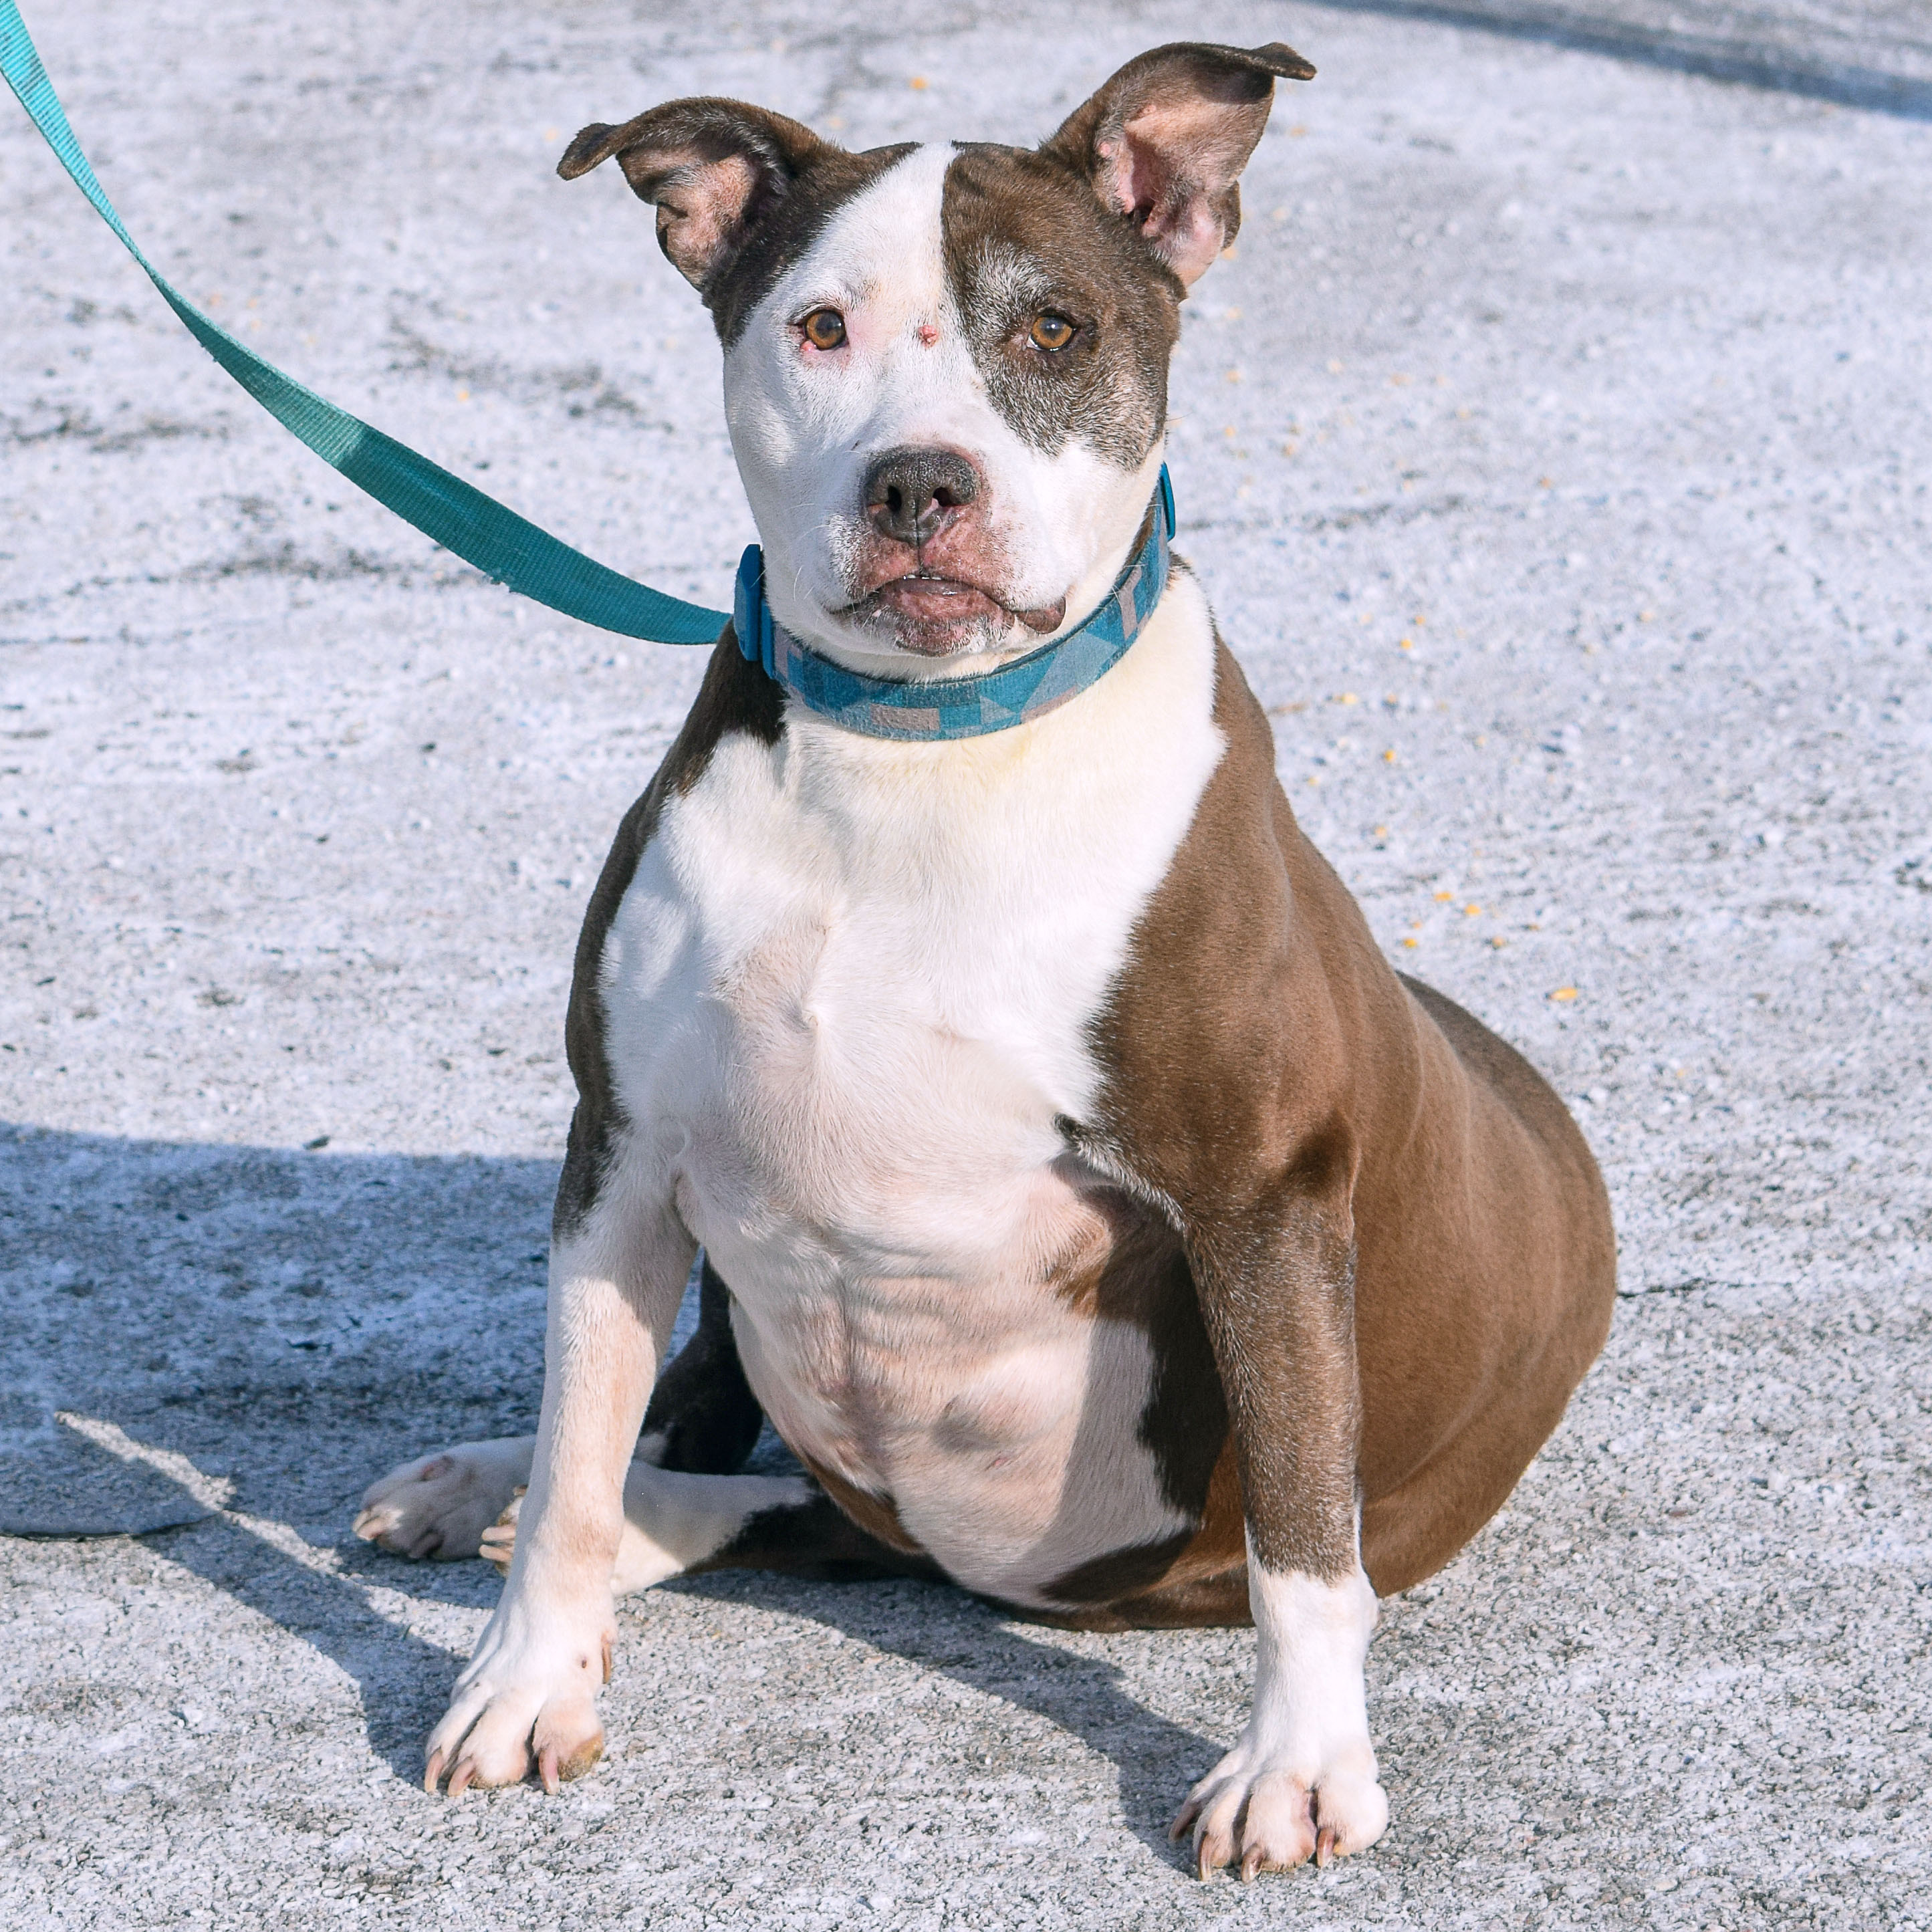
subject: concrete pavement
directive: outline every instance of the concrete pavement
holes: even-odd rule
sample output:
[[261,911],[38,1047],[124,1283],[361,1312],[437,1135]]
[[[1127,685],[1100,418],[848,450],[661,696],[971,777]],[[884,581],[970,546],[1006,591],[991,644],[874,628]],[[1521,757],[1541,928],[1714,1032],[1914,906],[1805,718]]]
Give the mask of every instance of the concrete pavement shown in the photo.
[[212,311],[322,390],[614,564],[704,602],[721,602],[749,528],[722,436],[709,326],[616,178],[564,185],[550,173],[581,122],[718,91],[763,101],[855,144],[964,134],[1036,139],[1121,60],[1148,44],[1281,37],[1322,70],[1286,90],[1246,186],[1243,236],[1190,303],[1175,378],[1180,543],[1274,716],[1294,806],[1406,966],[1479,1012],[1571,1096],[1604,1162],[1623,1238],[1624,1299],[1604,1362],[1503,1515],[1442,1576],[1388,1605],[1371,1660],[1371,1713],[1395,1821],[1384,1843],[1321,1876],[1198,1887],[1162,1828],[1187,1785],[1239,1728],[1252,1665],[1248,1633],[1085,1637],[1011,1624],[963,1598],[910,1585],[842,1589],[747,1576],[671,1587],[632,1602],[608,1706],[609,1760],[560,1799],[533,1790],[446,1802],[416,1790],[420,1742],[495,1592],[482,1565],[415,1568],[347,1536],[354,1499],[393,1460],[535,1411],[544,1235],[569,1091],[561,1012],[577,919],[617,817],[646,782],[699,672],[696,656],[624,643],[519,606],[359,498],[265,418],[183,334],[16,115],[0,112],[0,1523],[86,1538],[0,1540],[0,1916],[10,1925],[1919,1927],[1928,1923],[1928,1011],[1932,994],[1932,126],[1490,34],[1316,7],[964,5],[882,28],[880,16],[794,5],[512,7],[353,0],[320,13],[232,0],[186,14],[74,0],[31,22],[85,142],[138,239]]

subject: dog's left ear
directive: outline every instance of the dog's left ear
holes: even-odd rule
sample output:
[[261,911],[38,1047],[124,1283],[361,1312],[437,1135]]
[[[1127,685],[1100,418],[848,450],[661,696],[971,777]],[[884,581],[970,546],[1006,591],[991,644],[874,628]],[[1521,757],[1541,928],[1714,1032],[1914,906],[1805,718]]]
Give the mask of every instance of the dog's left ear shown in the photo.
[[1174,44],[1142,54],[1120,69],[1042,146],[1086,174],[1105,205],[1133,218],[1142,235],[1184,285],[1191,285],[1238,233],[1240,220],[1238,179],[1267,124],[1276,77],[1310,80],[1315,68],[1287,46],[1277,42],[1251,50],[1204,44]]
[[702,292],[711,274],[732,255],[766,213],[784,198],[813,159],[834,149],[809,128],[769,110],[725,98],[692,98],[664,104],[620,126],[593,123],[576,135],[558,164],[557,172],[572,180],[615,155],[634,193],[655,206],[659,245],[674,266]]

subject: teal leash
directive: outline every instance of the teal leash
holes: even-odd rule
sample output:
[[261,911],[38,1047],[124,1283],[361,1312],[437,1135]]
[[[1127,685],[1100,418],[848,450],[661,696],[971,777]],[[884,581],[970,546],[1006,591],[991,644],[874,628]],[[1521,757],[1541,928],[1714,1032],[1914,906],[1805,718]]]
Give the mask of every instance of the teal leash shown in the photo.
[[[306,446],[375,500],[496,582],[566,615],[626,637],[681,646],[714,644],[728,620],[726,614],[669,597],[595,562],[445,470],[297,382],[207,318],[162,278],[134,242],[79,146],[14,0],[0,0],[0,71],[67,171],[187,328],[234,380]],[[976,676],[920,682],[874,678],[836,664],[774,622],[764,596],[762,551],[751,545],[740,563],[734,614],[741,650],[808,709],[866,736],[904,741],[940,741],[986,735],[1042,716],[1088,688],[1125,654],[1157,606],[1168,579],[1174,510],[1171,483],[1163,466],[1148,536],[1097,610],[1072,631],[1006,666]]]
[[688,603],[642,585],[584,555],[442,468],[299,384],[214,323],[170,286],[135,245],[78,144],[14,0],[0,0],[0,70],[56,157],[186,327],[228,374],[293,434],[352,483],[449,550],[512,590],[595,626],[639,640],[686,646],[714,644],[727,621],[727,614]]

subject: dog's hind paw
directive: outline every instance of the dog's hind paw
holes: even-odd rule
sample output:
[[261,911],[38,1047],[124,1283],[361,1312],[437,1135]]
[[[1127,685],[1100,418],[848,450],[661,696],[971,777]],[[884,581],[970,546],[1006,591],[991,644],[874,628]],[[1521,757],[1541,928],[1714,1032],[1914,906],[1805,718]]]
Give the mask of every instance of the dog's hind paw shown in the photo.
[[352,1526],[356,1536],[412,1559],[457,1560],[478,1555],[484,1536],[529,1480],[536,1438],[523,1437],[464,1444],[400,1466],[369,1486]]
[[513,1558],[522,1498],[526,1491],[520,1486],[493,1524],[482,1533],[478,1554],[506,1574]]

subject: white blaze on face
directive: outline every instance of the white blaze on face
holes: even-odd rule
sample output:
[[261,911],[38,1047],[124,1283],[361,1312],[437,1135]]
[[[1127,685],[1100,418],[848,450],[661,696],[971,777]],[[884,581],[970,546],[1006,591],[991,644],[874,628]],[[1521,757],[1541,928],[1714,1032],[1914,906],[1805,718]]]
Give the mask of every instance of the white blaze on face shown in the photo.
[[[1064,632],[1096,608],[1122,568],[1150,499],[1162,458],[1158,444],[1130,472],[1074,436],[1051,455],[1026,442],[996,409],[970,349],[948,281],[943,250],[942,206],[951,146],[920,146],[846,205],[754,310],[724,358],[724,404],[734,449],[764,548],[766,597],[785,628],[838,659],[899,674],[952,676],[1037,647],[1046,639],[1014,620],[994,648],[936,660],[895,650],[888,634],[838,615],[864,592],[856,573],[869,531],[864,514],[864,481],[874,460],[891,450],[934,448],[965,456],[980,472],[982,493],[970,518],[972,579],[1012,610],[1040,609],[1066,598]],[[805,340],[799,322],[824,307],[844,316],[845,346],[825,352]],[[966,568],[957,546],[950,548],[947,574]]]

